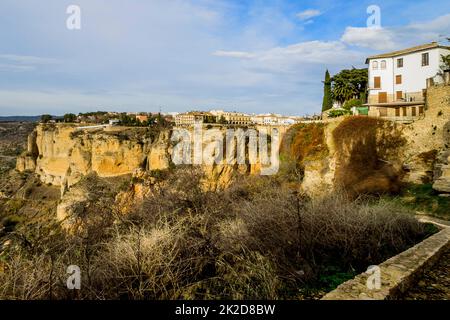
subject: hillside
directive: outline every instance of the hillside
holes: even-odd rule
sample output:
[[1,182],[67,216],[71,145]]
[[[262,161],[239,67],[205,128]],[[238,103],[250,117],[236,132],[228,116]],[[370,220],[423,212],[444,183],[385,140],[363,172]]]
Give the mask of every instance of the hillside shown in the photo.
[[[231,163],[192,165],[175,165],[176,144],[172,137],[175,129],[109,127],[105,129],[78,129],[75,124],[42,124],[35,127],[9,127],[4,129],[4,149],[19,153],[26,143],[26,148],[17,159],[16,170],[8,166],[1,184],[0,219],[0,298],[16,299],[316,299],[367,268],[411,247],[437,231],[434,226],[421,223],[414,217],[419,209],[438,216],[448,203],[445,190],[448,186],[446,155],[449,148],[447,90],[431,89],[426,117],[409,126],[367,117],[344,117],[322,123],[296,124],[280,134],[281,140],[269,139],[271,151],[280,143],[280,169],[275,175],[261,176],[261,163],[250,163],[248,139],[245,148],[245,164]],[[75,296],[64,287],[65,266],[75,263],[82,269],[84,289]],[[21,132],[21,145],[9,140],[18,138],[14,131]],[[46,283],[38,288],[35,281]],[[223,128],[215,133],[226,133]],[[208,146],[206,139],[201,145]]]

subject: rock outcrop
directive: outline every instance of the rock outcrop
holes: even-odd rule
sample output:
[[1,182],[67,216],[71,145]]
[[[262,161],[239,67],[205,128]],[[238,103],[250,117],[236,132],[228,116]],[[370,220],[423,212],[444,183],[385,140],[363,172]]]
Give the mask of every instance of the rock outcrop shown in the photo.
[[[76,125],[60,124],[40,124],[29,137],[28,146],[28,151],[18,158],[16,168],[20,171],[31,171],[37,173],[43,183],[60,186],[62,195],[89,173],[94,173],[101,178],[115,177],[134,173],[138,170],[151,171],[167,169],[173,165],[172,158],[173,154],[172,131],[168,129],[157,130],[150,128],[136,128],[110,127],[98,129],[79,129]],[[260,163],[240,165],[234,162],[229,164],[202,164],[205,174],[204,187],[211,191],[230,185],[234,172],[245,174],[258,174],[261,169]],[[220,129],[225,135],[225,128]],[[204,146],[208,141],[204,142]]]
[[[369,192],[373,189],[377,192],[395,191],[401,182],[412,183],[433,183],[433,187],[440,192],[450,192],[450,91],[448,85],[427,88],[427,104],[424,117],[411,124],[405,125],[368,117],[341,118],[325,122],[311,137],[305,129],[297,141],[293,158],[296,162],[301,162],[299,188],[303,191],[312,195],[327,193],[343,186],[352,186],[354,193]],[[133,174],[138,170],[149,171],[169,169],[174,163],[174,144],[170,141],[173,137],[170,128],[157,131],[153,128],[133,128],[109,127],[102,129],[87,129],[81,130],[74,125],[60,124],[40,124],[28,138],[28,151],[18,158],[16,167],[20,171],[31,171],[37,173],[43,183],[61,186],[62,195],[89,173],[94,173],[102,178]],[[259,162],[252,164],[222,163],[218,164],[202,164],[205,174],[204,187],[209,190],[215,190],[226,187],[231,183],[234,174],[261,174],[261,166]],[[280,130],[280,140],[285,134],[286,127]],[[300,150],[304,147],[309,148],[306,153]],[[322,140],[315,141],[314,134]],[[313,139],[303,144],[299,141]],[[222,134],[226,128],[220,128]]]
[[445,150],[440,153],[437,158],[437,162],[435,166],[434,174],[434,178],[433,189],[442,192],[446,193],[450,193],[450,150]]
[[17,160],[17,170],[22,171],[35,171],[44,183],[61,186],[65,188],[74,185],[84,176],[92,172],[96,173],[99,177],[113,177],[133,173],[136,169],[145,168],[152,170],[169,168],[169,157],[168,150],[170,145],[167,131],[163,131],[153,139],[149,136],[147,131],[139,128],[135,130],[98,130],[94,131],[78,130],[75,126],[65,125],[39,125],[30,137],[28,151]]

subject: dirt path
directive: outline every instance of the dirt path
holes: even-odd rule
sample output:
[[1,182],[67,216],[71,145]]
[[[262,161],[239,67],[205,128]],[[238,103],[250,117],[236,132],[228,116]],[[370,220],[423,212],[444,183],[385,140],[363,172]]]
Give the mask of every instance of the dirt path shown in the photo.
[[404,296],[404,299],[409,300],[450,300],[450,250],[448,250],[430,270],[424,274],[414,287]]

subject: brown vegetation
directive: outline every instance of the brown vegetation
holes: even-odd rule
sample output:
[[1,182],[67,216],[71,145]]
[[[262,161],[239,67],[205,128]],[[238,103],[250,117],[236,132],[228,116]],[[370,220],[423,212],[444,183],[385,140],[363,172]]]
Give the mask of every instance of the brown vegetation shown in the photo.
[[401,177],[403,173],[400,166],[395,162],[390,160],[398,157],[402,147],[406,141],[402,136],[401,131],[393,124],[383,120],[374,118],[359,116],[345,118],[333,132],[333,138],[338,157],[335,179],[336,183],[347,190],[351,194],[355,195],[365,193],[374,193],[399,192]]
[[[312,200],[285,189],[278,179],[266,177],[243,178],[221,193],[203,191],[200,186],[201,172],[195,169],[175,169],[131,215],[123,216],[102,201],[86,212],[104,218],[100,219],[87,219],[83,232],[69,235],[53,224],[29,226],[28,233],[11,232],[6,236],[13,242],[0,254],[4,272],[0,272],[0,299],[194,299],[275,299],[282,298],[295,299],[309,296],[309,289],[329,290],[355,273],[365,270],[368,265],[376,264],[416,243],[427,235],[426,228],[401,209],[386,203],[370,204],[362,200],[351,201],[344,195],[334,195],[324,199]],[[66,290],[67,266],[76,264],[82,269],[82,290],[78,292]]]
[[291,127],[283,138],[280,151],[282,161],[280,170],[282,175],[294,175],[296,179],[301,180],[304,173],[305,162],[312,160],[322,159],[328,155],[328,150],[325,138],[325,125],[320,123],[313,123],[309,124],[298,124]]

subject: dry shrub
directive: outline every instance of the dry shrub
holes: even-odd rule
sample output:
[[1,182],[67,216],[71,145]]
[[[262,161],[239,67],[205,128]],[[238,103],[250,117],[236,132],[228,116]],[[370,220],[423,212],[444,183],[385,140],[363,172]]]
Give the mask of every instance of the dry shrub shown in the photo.
[[[98,299],[278,299],[282,298],[297,299],[303,287],[322,287],[321,278],[330,275],[330,268],[340,272],[363,271],[370,265],[376,264],[418,242],[426,236],[425,227],[407,213],[389,203],[372,203],[361,200],[351,201],[344,193],[317,200],[312,200],[286,189],[277,179],[270,177],[247,177],[237,181],[224,192],[203,192],[198,185],[203,176],[196,170],[182,169],[168,177],[167,184],[162,184],[156,192],[144,201],[144,205],[129,217],[123,217],[103,232],[98,241],[87,235],[80,237],[65,236],[57,241],[49,238],[47,242],[41,242],[41,249],[31,251],[25,255],[11,251],[6,259],[11,266],[0,277],[0,297],[27,299],[57,298]],[[82,289],[75,298],[65,288],[65,267],[74,263],[81,267],[83,276]],[[50,295],[48,286],[40,288],[45,281],[52,283]],[[51,256],[53,265],[43,258]]]
[[74,255],[77,249],[74,244],[66,241],[66,238],[54,230],[52,234],[47,234],[44,238],[34,239],[32,243],[21,235],[21,239],[12,239],[20,237],[16,235],[9,236],[13,244],[0,255],[3,261],[3,267],[0,273],[0,299],[20,300],[65,299],[73,297],[72,292],[69,292],[66,287],[66,278],[67,280],[66,268],[73,263],[76,259]]
[[190,270],[195,270],[191,264],[195,264],[195,255],[189,260],[183,259],[181,249],[189,244],[185,243],[184,230],[176,227],[162,226],[151,230],[133,229],[124,234],[119,234],[105,246],[101,256],[97,256],[96,263],[97,270],[94,277],[99,281],[94,286],[102,288],[106,298],[110,298],[111,291],[116,293],[115,298],[138,299],[165,299],[176,298],[185,277]]
[[324,129],[325,124],[315,123],[310,124],[298,124],[290,128],[284,137],[282,143],[281,153],[286,156],[295,160],[301,164],[304,160],[317,158],[318,157],[322,158],[326,155],[328,151],[325,140]]
[[281,144],[280,155],[281,162],[280,166],[279,175],[294,184],[301,182],[304,174],[305,161],[321,159],[328,155],[328,149],[326,144],[324,131],[325,125],[318,123],[312,123],[310,124],[298,124],[291,127],[284,136]]
[[363,193],[374,193],[378,194],[388,192],[398,192],[401,185],[401,178],[403,173],[400,166],[387,160],[398,154],[399,150],[406,142],[398,128],[384,120],[369,117],[359,116],[345,118],[332,132],[335,146],[337,151],[338,159],[335,177],[336,183],[347,190],[351,196]]

